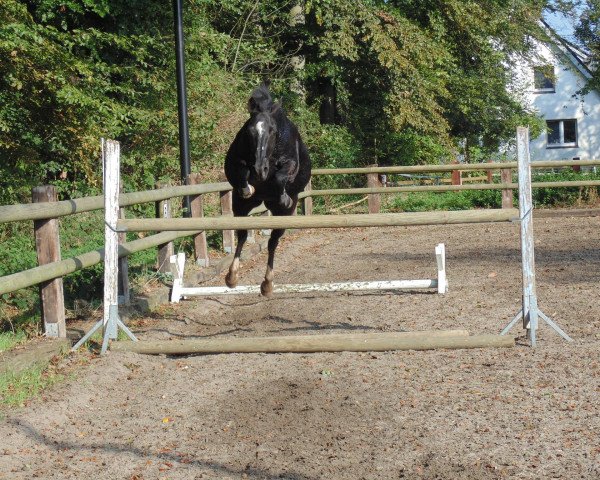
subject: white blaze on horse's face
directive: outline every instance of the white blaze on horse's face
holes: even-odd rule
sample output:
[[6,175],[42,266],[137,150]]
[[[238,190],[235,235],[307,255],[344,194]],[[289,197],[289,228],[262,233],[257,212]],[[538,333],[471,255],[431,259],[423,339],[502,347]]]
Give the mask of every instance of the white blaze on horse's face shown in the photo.
[[257,177],[261,181],[266,181],[269,174],[269,156],[272,149],[269,144],[274,142],[273,141],[269,126],[269,118],[264,115],[262,119],[260,119],[255,123],[256,141],[256,145],[255,162],[254,167]]
[[258,132],[259,138],[263,136],[265,131],[264,122],[260,121],[256,123],[256,128]]

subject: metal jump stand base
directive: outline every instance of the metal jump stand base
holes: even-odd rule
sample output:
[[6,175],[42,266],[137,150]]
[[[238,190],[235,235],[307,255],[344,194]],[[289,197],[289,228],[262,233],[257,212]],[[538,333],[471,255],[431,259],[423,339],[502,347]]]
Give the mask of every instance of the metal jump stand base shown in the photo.
[[[118,305],[109,305],[109,316],[103,336],[103,340],[101,350],[101,354],[105,354],[108,348],[109,339],[116,339],[118,335],[118,329],[121,328],[132,341],[138,341],[136,337],[120,319],[118,313]],[[104,320],[102,319],[95,324],[73,347],[71,351],[75,351],[82,345],[98,330],[104,325]]]
[[[574,340],[566,333],[550,318],[544,314],[541,310],[537,309],[537,304],[534,312],[534,308],[530,308],[529,315],[529,322],[526,323],[527,327],[527,336],[530,341],[532,346],[536,346],[536,332],[538,324],[538,317],[540,317],[554,330],[564,339],[570,342]],[[524,320],[523,309],[522,308],[507,326],[502,330],[500,334],[503,335],[507,334],[514,325],[520,320]]]

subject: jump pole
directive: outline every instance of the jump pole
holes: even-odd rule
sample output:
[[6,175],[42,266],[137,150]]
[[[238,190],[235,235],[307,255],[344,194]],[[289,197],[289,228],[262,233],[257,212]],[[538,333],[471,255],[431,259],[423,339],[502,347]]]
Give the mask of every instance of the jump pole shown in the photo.
[[522,308],[508,325],[502,330],[501,335],[505,335],[519,320],[523,319],[523,327],[527,332],[527,337],[530,341],[532,347],[536,347],[536,331],[538,327],[538,319],[541,318],[549,325],[562,337],[568,341],[573,341],[561,328],[541,311],[538,307],[536,288],[534,248],[533,215],[533,206],[531,184],[531,164],[529,146],[529,129],[525,127],[517,127],[517,164],[518,168],[520,233],[522,260]]
[[[438,293],[445,294],[448,289],[445,266],[445,244],[438,244],[435,249],[438,275],[437,279],[410,280],[364,281],[306,284],[283,284],[274,286],[274,293],[301,293],[320,292],[365,291],[412,289],[437,289]],[[245,286],[239,286],[234,288],[222,287],[183,287],[183,277],[185,262],[185,253],[180,253],[171,257],[171,263],[175,265],[175,275],[170,299],[172,303],[178,303],[181,298],[192,296],[228,295],[249,294],[256,295],[260,293],[259,285]]]
[[294,216],[227,217],[178,218],[146,219],[126,219],[117,221],[117,231],[121,232],[136,231],[163,231],[218,230],[293,228],[340,228],[363,227],[410,226],[452,224],[481,223],[513,221],[518,219],[518,209],[482,209],[476,210],[393,213],[330,215]]
[[509,348],[515,345],[514,338],[500,335],[477,335],[469,336],[467,331],[443,331],[392,332],[339,334],[324,334],[265,337],[226,337],[220,338],[133,342],[118,342],[113,344],[111,349],[117,351],[126,351],[144,354],[182,355],[197,354],[242,353],[305,353],[328,352],[364,352],[402,350],[459,349],[480,348]]

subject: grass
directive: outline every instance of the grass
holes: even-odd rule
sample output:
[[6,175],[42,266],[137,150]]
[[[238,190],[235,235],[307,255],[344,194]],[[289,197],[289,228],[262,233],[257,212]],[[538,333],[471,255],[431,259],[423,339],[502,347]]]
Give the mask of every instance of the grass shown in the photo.
[[22,331],[15,332],[0,332],[0,353],[9,350],[13,348],[17,345],[25,341],[27,337],[26,333]]
[[64,378],[63,376],[54,372],[53,369],[47,369],[41,366],[34,366],[18,374],[8,373],[0,374],[0,405],[9,407],[24,406],[28,400],[38,395],[44,389],[56,383]]

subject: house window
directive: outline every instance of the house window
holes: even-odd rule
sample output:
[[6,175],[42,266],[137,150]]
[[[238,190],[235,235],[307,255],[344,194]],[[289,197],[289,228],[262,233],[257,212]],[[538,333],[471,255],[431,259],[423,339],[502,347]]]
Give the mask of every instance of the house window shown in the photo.
[[547,65],[541,66],[534,67],[534,91],[538,93],[555,93],[555,82],[556,78],[554,72],[554,67],[551,65]]
[[577,119],[570,119],[568,120],[551,120],[546,122],[547,126],[547,148],[554,148],[577,147]]

